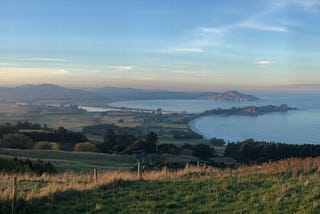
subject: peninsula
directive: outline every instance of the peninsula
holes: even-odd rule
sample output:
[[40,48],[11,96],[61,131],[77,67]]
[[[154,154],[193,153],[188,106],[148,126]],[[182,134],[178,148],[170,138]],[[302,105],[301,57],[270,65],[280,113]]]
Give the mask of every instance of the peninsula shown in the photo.
[[259,107],[253,106],[237,107],[233,107],[229,109],[223,109],[219,108],[217,109],[207,110],[202,113],[201,112],[201,116],[210,115],[224,115],[228,116],[235,115],[257,116],[262,115],[267,113],[278,112],[287,112],[292,110],[296,110],[298,108],[293,107],[289,107],[287,104],[283,104],[278,106],[272,105],[268,105]]

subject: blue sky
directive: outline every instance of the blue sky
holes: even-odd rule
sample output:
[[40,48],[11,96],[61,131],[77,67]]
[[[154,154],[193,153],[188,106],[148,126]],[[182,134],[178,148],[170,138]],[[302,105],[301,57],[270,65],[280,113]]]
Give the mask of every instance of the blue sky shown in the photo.
[[320,18],[320,0],[268,0],[264,1],[252,0],[231,1],[197,0],[119,0],[115,1],[47,0],[2,0],[0,9],[0,86],[12,86],[24,84],[52,83],[64,86],[79,87],[94,87],[109,86],[187,90],[248,89],[268,89],[284,85],[301,84],[320,84],[320,30],[318,26]]

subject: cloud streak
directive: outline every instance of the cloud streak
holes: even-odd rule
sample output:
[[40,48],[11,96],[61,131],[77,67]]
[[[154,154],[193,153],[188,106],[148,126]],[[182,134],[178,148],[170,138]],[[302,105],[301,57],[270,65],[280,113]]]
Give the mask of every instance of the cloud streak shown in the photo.
[[64,76],[70,73],[68,70],[64,69],[44,68],[29,68],[19,67],[15,68],[11,67],[3,67],[5,68],[0,68],[0,73],[1,75],[5,75],[7,77],[15,77],[19,78],[30,77],[36,77],[41,76],[50,78],[50,76]]
[[280,32],[282,32],[283,33],[288,31],[286,27],[283,26],[269,25],[257,22],[258,21],[252,20],[247,20],[243,22],[239,25],[239,27],[251,29],[263,31]]
[[262,61],[258,61],[253,64],[260,65],[269,65],[274,63],[271,61],[264,60]]
[[125,72],[132,71],[136,69],[136,66],[129,65],[126,65],[122,66],[108,66],[108,70],[109,69],[116,72]]
[[65,59],[55,58],[45,58],[39,57],[41,58],[30,58],[24,59],[30,61],[45,62],[66,62],[66,61]]
[[173,73],[187,75],[202,77],[205,77],[209,75],[208,72],[201,71],[185,70],[173,70],[175,71],[170,71]]
[[202,53],[205,51],[201,48],[172,48],[167,50],[170,52],[173,52],[184,53],[182,52],[187,53]]

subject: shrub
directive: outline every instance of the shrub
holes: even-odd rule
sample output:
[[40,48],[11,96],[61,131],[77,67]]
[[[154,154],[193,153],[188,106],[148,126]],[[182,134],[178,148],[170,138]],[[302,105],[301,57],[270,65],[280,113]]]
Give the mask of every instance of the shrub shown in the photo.
[[59,151],[60,149],[60,144],[59,143],[51,142],[50,141],[51,148],[52,150]]
[[74,149],[74,151],[89,152],[96,152],[97,150],[96,145],[94,143],[88,142],[85,142],[81,143],[75,144]]
[[60,150],[60,145],[58,143],[52,142],[43,141],[39,141],[38,143],[37,141],[34,147],[35,149],[40,150]]

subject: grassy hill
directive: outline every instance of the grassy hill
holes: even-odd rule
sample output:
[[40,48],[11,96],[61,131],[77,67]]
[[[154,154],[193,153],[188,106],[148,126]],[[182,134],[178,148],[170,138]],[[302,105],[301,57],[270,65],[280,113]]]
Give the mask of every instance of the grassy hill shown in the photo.
[[320,158],[308,158],[306,159],[290,159],[267,163],[261,165],[243,166],[233,170],[221,170],[213,168],[193,167],[177,171],[154,171],[144,172],[141,181],[136,172],[103,172],[99,173],[95,184],[92,174],[65,173],[54,175],[45,175],[38,177],[31,175],[15,175],[2,173],[0,187],[1,213],[11,212],[12,199],[10,186],[13,176],[17,176],[17,200],[14,207],[16,213],[131,213],[320,213],[320,189],[319,185],[320,179]]

